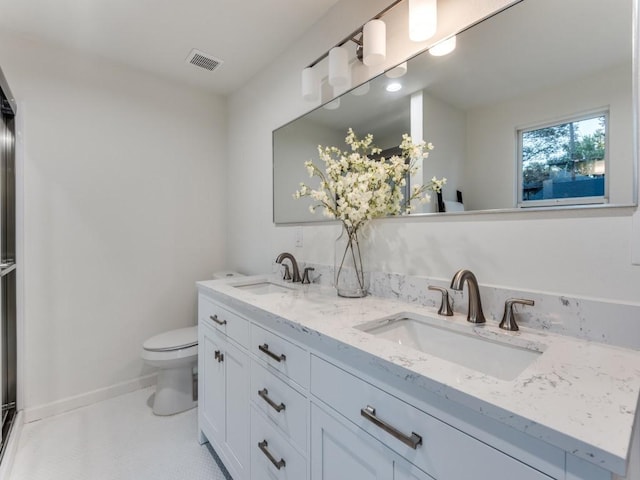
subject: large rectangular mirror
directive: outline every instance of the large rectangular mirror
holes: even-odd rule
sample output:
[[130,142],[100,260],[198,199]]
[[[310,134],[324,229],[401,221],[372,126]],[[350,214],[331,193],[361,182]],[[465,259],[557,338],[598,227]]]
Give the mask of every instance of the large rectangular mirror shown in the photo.
[[[295,200],[292,196],[301,181],[308,181],[304,160],[317,160],[317,145],[332,145],[344,148],[344,139],[349,126],[360,136],[372,133],[376,145],[383,149],[397,147],[403,133],[418,132],[436,147],[424,164],[417,183],[435,176],[448,178],[442,195],[447,212],[467,212],[586,205],[628,206],[636,203],[634,142],[632,62],[633,0],[524,0],[456,35],[457,48],[446,56],[433,56],[426,50],[408,61],[406,75],[393,79],[384,74],[339,97],[339,104],[323,105],[273,132],[274,190],[274,222],[279,224],[327,221],[322,215],[309,213],[310,198]],[[434,200],[419,213],[426,214],[438,211]],[[403,87],[394,93],[385,88],[394,81]]]

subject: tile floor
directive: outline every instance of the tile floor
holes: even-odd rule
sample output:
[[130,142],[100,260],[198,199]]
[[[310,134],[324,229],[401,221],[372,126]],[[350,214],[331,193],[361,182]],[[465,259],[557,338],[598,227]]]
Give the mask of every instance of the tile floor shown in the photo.
[[56,416],[24,425],[10,478],[13,480],[225,480],[226,476],[217,465],[208,447],[198,445],[197,409],[167,417],[154,416],[147,404],[154,387],[140,390]]

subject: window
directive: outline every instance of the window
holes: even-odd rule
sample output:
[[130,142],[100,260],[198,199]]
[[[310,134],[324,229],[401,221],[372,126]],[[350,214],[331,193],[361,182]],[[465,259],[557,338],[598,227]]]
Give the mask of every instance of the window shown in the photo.
[[607,196],[606,172],[608,167],[607,153],[608,149],[608,112],[603,111],[592,114],[568,119],[560,123],[555,123],[518,130],[518,195],[520,207],[557,205],[570,205],[594,203],[605,203]]

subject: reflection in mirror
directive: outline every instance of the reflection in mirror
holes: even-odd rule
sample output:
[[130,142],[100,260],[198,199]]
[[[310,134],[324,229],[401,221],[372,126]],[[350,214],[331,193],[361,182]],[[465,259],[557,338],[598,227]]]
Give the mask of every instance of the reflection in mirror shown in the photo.
[[[349,126],[360,136],[372,133],[376,145],[383,149],[398,146],[403,133],[419,134],[436,147],[422,167],[420,184],[434,176],[448,178],[443,197],[447,212],[514,209],[523,207],[593,203],[628,206],[636,202],[634,179],[632,75],[632,0],[605,2],[598,0],[525,0],[457,35],[454,52],[436,57],[426,51],[409,60],[405,76],[392,79],[383,74],[370,81],[366,95],[357,89],[341,96],[339,108],[332,110],[321,107],[274,131],[274,223],[292,223],[326,221],[322,216],[309,214],[307,202],[292,199],[299,182],[308,180],[303,161],[317,159],[317,145],[342,146]],[[385,89],[390,82],[398,82],[402,88],[394,93]],[[430,202],[422,213],[436,212],[436,202]],[[580,190],[562,183],[570,179]],[[531,152],[538,135],[538,152]],[[582,122],[594,117],[596,124]]]
[[608,111],[602,111],[577,118],[569,119],[543,126],[518,130],[519,175],[518,180],[520,206],[567,205],[605,203],[607,199],[606,190],[607,154],[608,137],[607,133]]

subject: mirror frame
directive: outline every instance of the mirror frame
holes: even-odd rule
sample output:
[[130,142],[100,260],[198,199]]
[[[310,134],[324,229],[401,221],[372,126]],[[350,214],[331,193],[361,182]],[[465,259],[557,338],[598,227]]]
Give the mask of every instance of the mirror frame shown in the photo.
[[[423,212],[404,215],[391,215],[382,219],[420,219],[446,216],[452,217],[494,214],[533,214],[562,212],[563,216],[568,211],[623,209],[637,209],[639,202],[640,169],[638,164],[640,160],[639,130],[640,126],[640,57],[640,19],[639,0],[626,0],[631,1],[632,9],[632,88],[631,96],[632,100],[632,169],[633,173],[632,177],[631,203],[576,204],[572,205],[517,207],[477,210],[470,210],[450,212]],[[284,226],[330,224],[339,220],[323,218],[319,216],[314,220],[305,220],[281,222],[276,222],[275,187],[275,135],[276,131],[290,125],[314,111],[348,94],[364,84],[382,76],[390,70],[427,52],[433,44],[412,54],[405,59],[343,92],[339,95],[331,97],[323,103],[317,105],[282,125],[272,131],[272,221],[277,226]],[[525,0],[514,0],[513,2],[442,38],[446,38],[460,34],[523,2]]]

